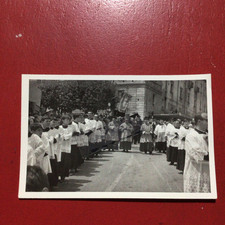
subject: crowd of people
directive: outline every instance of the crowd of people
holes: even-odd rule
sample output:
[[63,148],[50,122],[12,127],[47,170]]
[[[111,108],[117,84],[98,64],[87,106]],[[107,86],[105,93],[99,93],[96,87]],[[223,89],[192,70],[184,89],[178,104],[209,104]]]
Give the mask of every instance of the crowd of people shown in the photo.
[[[39,114],[29,117],[28,147],[27,164],[27,180],[26,191],[43,191],[47,189],[51,191],[56,187],[59,182],[64,182],[67,177],[76,174],[80,165],[94,157],[97,157],[103,151],[116,151],[120,150],[124,152],[130,151],[132,145],[138,145],[140,151],[146,154],[153,154],[154,151],[161,152],[166,154],[166,158],[170,165],[175,165],[177,169],[183,173],[184,179],[184,192],[210,192],[210,187],[209,176],[207,168],[204,170],[203,166],[208,164],[203,162],[208,161],[207,116],[205,113],[195,117],[195,121],[172,119],[169,121],[162,120],[157,120],[147,117],[142,121],[139,115],[119,117],[109,116],[105,117],[97,114],[80,112],[81,113],[65,113],[61,115],[52,113],[41,116]],[[39,174],[46,177],[44,185],[36,184],[41,181],[33,174]]]

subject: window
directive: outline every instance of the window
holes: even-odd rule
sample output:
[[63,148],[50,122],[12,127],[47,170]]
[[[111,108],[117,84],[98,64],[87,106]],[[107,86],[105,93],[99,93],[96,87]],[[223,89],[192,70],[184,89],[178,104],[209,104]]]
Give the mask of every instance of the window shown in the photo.
[[190,104],[190,91],[188,89],[187,96],[187,103]]
[[171,81],[170,86],[170,93],[173,94],[174,83],[175,82]]
[[183,89],[184,88],[180,87],[180,100],[184,99],[183,98]]

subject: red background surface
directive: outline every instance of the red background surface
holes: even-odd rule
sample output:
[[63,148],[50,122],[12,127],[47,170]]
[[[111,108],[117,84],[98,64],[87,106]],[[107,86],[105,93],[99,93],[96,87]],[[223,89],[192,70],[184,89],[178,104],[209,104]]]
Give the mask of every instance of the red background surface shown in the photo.
[[[225,52],[224,0],[166,0],[88,0],[84,1],[48,0],[39,1],[33,0],[17,0],[11,1],[1,0],[0,27],[1,42],[0,55],[1,86],[0,106],[1,130],[0,134],[1,142],[0,173],[1,177],[0,194],[0,216],[1,224],[166,224],[225,224],[224,218],[225,198],[224,145],[224,70]],[[21,73],[42,74],[185,74],[212,73],[215,149],[218,198],[215,202],[199,201],[195,202],[187,201],[136,201],[40,200],[18,200],[18,190],[20,147]],[[20,33],[22,37],[15,38]]]

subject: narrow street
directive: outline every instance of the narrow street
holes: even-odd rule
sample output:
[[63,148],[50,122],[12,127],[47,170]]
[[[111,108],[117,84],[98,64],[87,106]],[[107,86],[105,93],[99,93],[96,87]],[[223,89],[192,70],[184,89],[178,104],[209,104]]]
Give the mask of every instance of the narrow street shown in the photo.
[[84,162],[79,169],[76,175],[68,177],[64,183],[60,183],[55,191],[75,192],[87,192],[91,191],[96,192],[183,192],[183,176],[175,167],[170,165],[166,160],[166,154],[153,152],[153,155],[145,154],[139,151],[139,145],[133,145],[132,150],[128,153],[117,151],[113,152],[103,151],[100,156],[94,158]]

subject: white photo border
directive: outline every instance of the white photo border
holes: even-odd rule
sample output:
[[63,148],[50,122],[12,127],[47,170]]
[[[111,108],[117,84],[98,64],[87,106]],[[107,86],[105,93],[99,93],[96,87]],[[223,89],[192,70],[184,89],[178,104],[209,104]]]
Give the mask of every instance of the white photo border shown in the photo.
[[[22,199],[217,199],[216,177],[215,168],[214,147],[213,124],[212,95],[211,74],[181,75],[51,75],[29,74],[22,74],[21,99],[21,142],[20,165],[19,188],[18,197]],[[208,123],[209,149],[212,149],[209,152],[210,179],[211,191],[210,193],[185,193],[163,192],[25,192],[26,182],[26,170],[27,152],[26,152],[28,140],[28,121],[29,99],[29,80],[146,80],[150,81],[171,80],[206,80],[207,92],[207,103]]]

